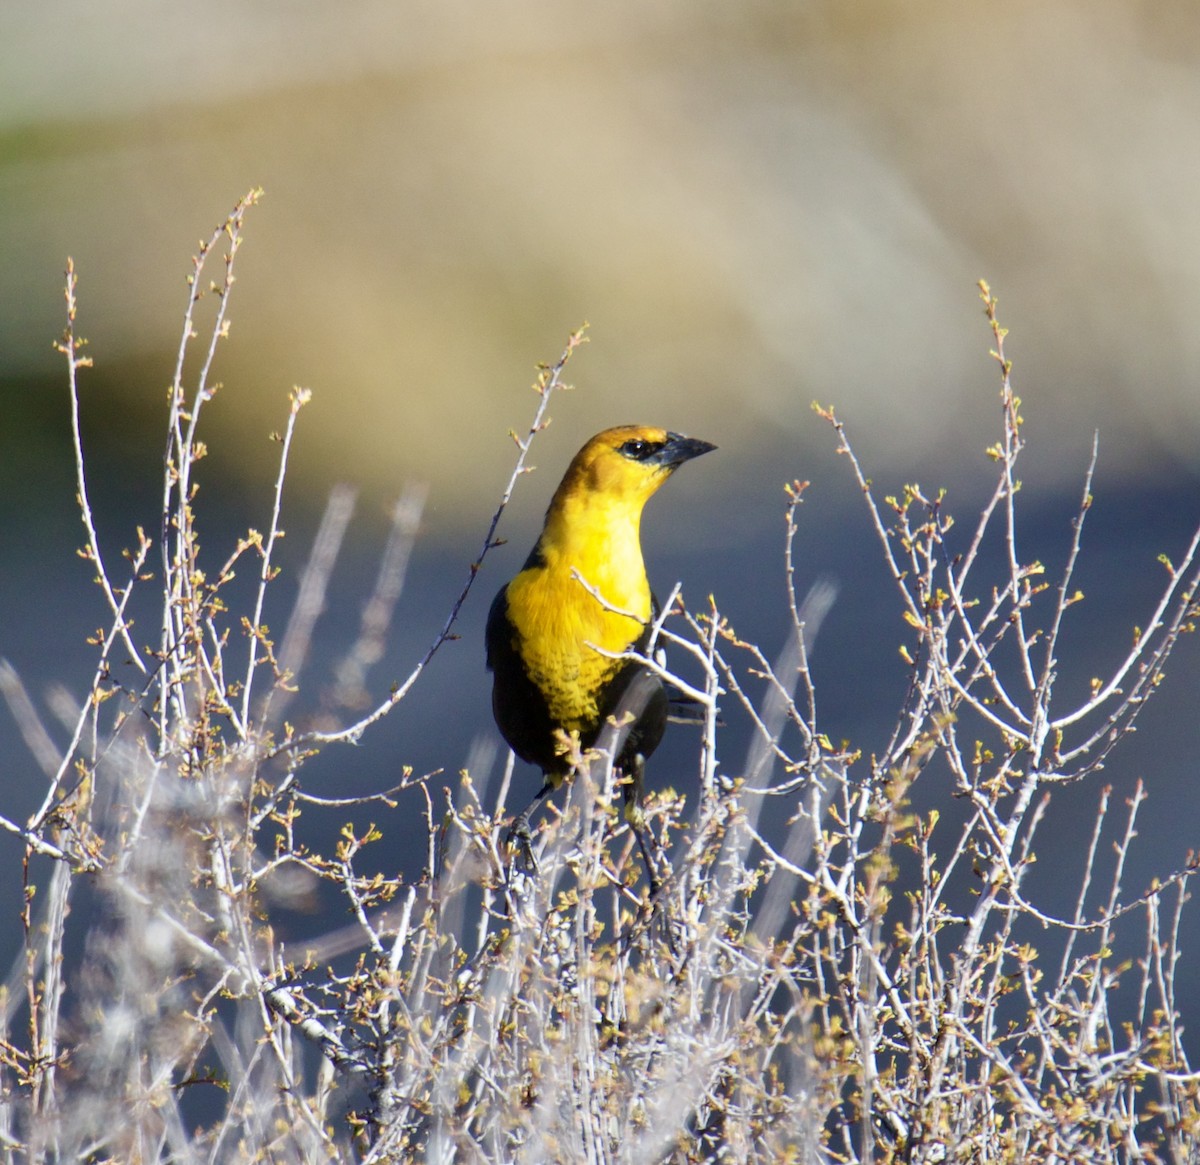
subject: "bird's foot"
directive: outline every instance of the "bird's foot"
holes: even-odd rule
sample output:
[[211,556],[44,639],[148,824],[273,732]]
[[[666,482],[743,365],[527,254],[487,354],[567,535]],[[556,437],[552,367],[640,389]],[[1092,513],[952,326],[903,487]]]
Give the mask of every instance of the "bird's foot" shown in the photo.
[[539,871],[537,860],[532,846],[532,835],[528,815],[523,813],[514,818],[505,836],[505,845],[508,850],[515,851],[515,863],[524,875],[536,875]]

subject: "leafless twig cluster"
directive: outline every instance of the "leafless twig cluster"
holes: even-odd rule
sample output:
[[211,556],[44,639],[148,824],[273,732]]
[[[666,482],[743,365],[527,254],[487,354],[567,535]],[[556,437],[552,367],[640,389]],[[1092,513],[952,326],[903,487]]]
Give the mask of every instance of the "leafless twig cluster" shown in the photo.
[[[535,838],[537,870],[523,869],[505,849],[507,774],[497,802],[483,797],[469,773],[445,793],[409,772],[400,783],[424,797],[426,874],[413,882],[371,871],[379,830],[347,827],[318,847],[299,839],[296,824],[307,807],[394,806],[399,785],[341,801],[307,793],[300,776],[313,753],[359,739],[405,697],[452,632],[580,333],[538,378],[538,407],[479,555],[430,650],[384,698],[369,699],[369,668],[380,659],[421,510],[421,491],[405,494],[359,637],[336,670],[336,705],[301,729],[287,721],[353,499],[335,491],[280,644],[266,630],[289,452],[307,391],[293,391],[269,520],[211,569],[197,533],[199,435],[253,191],[195,256],[170,402],[160,530],[139,533],[120,575],[100,552],[79,428],[75,274],[68,269],[65,338],[85,549],[108,608],[89,694],[59,746],[11,666],[0,671],[0,687],[47,785],[29,819],[0,818],[26,845],[23,942],[0,1008],[0,1156],[15,1161],[410,1161],[1197,1162],[1200,1116],[1176,992],[1180,922],[1194,861],[1141,888],[1123,884],[1143,789],[1120,810],[1103,788],[1072,914],[1054,917],[1025,888],[1048,805],[1060,785],[1095,779],[1161,681],[1165,659],[1194,617],[1200,532],[1167,574],[1160,600],[1116,667],[1075,703],[1057,688],[1062,628],[1080,597],[1072,581],[1091,500],[1089,468],[1064,571],[1056,580],[1021,555],[1016,497],[1023,424],[991,292],[982,287],[1002,381],[996,486],[974,529],[961,539],[941,498],[910,485],[899,497],[877,498],[834,411],[821,409],[854,473],[904,609],[911,684],[886,747],[868,757],[831,744],[821,725],[808,651],[833,594],[819,585],[801,602],[793,553],[805,484],[789,486],[786,550],[792,632],[778,659],[743,641],[714,604],[695,611],[673,592],[646,660],[700,709],[696,769],[645,806],[663,885],[651,895],[605,749],[578,759],[576,777]],[[294,951],[278,941],[271,920],[281,895],[318,884],[335,890],[354,921],[348,931]],[[950,776],[960,814],[914,809],[913,786],[934,769]],[[134,592],[160,595],[160,623],[151,646],[129,622]],[[725,758],[726,722],[740,722],[752,741],[743,759]],[[1000,577],[984,577],[984,544],[998,537],[1005,550]],[[235,607],[230,583],[249,568],[255,581],[249,601]],[[1134,1005],[1119,1013],[1112,994],[1122,979],[1136,983]],[[1118,961],[1118,935],[1141,934],[1140,956]]]

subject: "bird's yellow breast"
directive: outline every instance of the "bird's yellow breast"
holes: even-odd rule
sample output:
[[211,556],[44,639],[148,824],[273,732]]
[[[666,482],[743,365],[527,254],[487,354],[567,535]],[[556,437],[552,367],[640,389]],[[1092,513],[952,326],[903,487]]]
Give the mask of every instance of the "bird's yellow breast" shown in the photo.
[[[524,570],[507,586],[507,613],[519,640],[519,652],[530,680],[544,693],[552,719],[566,730],[585,733],[596,728],[608,684],[624,664],[597,651],[596,647],[617,655],[636,645],[652,615],[652,598],[634,528],[632,548],[610,543],[590,554],[579,554],[577,562],[553,547],[547,547],[543,561]],[[573,570],[604,600],[588,592]]]

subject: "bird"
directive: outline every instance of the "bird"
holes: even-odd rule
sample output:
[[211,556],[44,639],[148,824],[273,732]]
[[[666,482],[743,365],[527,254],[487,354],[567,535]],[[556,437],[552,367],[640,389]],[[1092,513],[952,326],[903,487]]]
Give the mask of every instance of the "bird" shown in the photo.
[[717,448],[711,443],[652,426],[624,425],[604,430],[590,439],[572,459],[548,506],[541,534],[520,571],[494,596],[485,629],[486,663],[493,676],[492,709],[499,731],[517,757],[542,769],[544,784],[532,803],[514,819],[507,838],[518,843],[532,865],[528,820],[544,798],[572,774],[572,739],[577,736],[580,753],[594,747],[610,719],[622,718],[625,734],[613,761],[624,788],[626,817],[634,827],[653,888],[655,872],[639,824],[644,763],[662,740],[668,717],[669,697],[660,678],[643,664],[620,655],[645,651],[658,607],[647,576],[640,539],[641,516],[646,502],[682,464]]

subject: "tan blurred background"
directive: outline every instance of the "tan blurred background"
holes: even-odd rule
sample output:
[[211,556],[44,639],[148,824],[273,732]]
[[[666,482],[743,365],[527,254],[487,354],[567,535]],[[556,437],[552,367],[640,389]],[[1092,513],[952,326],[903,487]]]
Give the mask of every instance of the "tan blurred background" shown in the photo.
[[1200,8],[1122,0],[1006,4],[684,3],[319,3],[164,5],[69,2],[5,5],[0,15],[0,356],[5,380],[54,374],[50,342],[61,326],[60,272],[69,253],[80,268],[84,329],[101,369],[139,362],[110,407],[157,408],[176,334],[189,251],[246,188],[262,184],[267,198],[251,219],[221,378],[230,386],[211,420],[213,445],[244,441],[230,465],[253,458],[293,382],[313,387],[322,472],[391,490],[404,474],[431,479],[442,522],[478,522],[478,470],[498,478],[510,455],[502,434],[528,417],[530,365],[557,353],[569,328],[590,320],[593,343],[573,372],[582,392],[557,410],[563,454],[600,425],[640,417],[719,439],[732,466],[765,446],[798,449],[826,439],[807,409],[813,397],[836,402],[870,458],[915,474],[977,453],[995,389],[972,284],[986,276],[999,293],[1034,434],[1036,468],[1077,476],[1079,462],[1059,455],[1102,429],[1104,465],[1131,474],[1197,466],[1200,274]]
[[[68,253],[80,272],[81,326],[98,366],[85,380],[85,412],[104,538],[116,548],[154,516],[163,414],[193,249],[251,185],[267,192],[250,216],[209,425],[205,489],[232,529],[265,522],[274,446],[292,384],[310,386],[289,491],[294,568],[330,485],[346,479],[361,487],[361,550],[335,611],[351,623],[370,579],[386,506],[408,478],[430,482],[430,503],[394,652],[374,676],[382,692],[419,655],[466,572],[513,456],[505,432],[528,423],[534,362],[556,358],[569,331],[587,319],[592,340],[570,366],[576,393],[561,398],[506,527],[519,549],[498,557],[465,615],[463,635],[419,696],[381,731],[385,755],[455,770],[476,738],[492,738],[477,633],[492,590],[519,561],[564,461],[597,428],[638,419],[717,441],[721,453],[682,472],[648,517],[656,582],[727,595],[737,617],[768,639],[779,631],[781,482],[811,477],[802,574],[837,573],[844,591],[825,634],[825,708],[856,742],[898,707],[902,673],[873,709],[855,641],[892,650],[904,633],[886,590],[856,592],[857,570],[881,575],[852,485],[810,401],[834,402],[877,481],[948,484],[965,520],[990,479],[982,449],[996,439],[997,379],[974,282],[985,276],[999,295],[1029,426],[1025,505],[1059,558],[1094,430],[1101,430],[1098,551],[1086,583],[1122,648],[1159,580],[1153,560],[1195,519],[1200,424],[1200,7],[1191,0],[1009,0],[1008,4],[655,0],[590,4],[534,0],[166,5],[148,0],[7,2],[0,9],[0,588],[9,615],[0,646],[26,673],[87,676],[82,638],[101,616],[71,551],[80,539],[67,453],[65,375],[50,345],[62,328],[61,273]],[[430,713],[462,728],[452,757],[416,742]],[[1188,777],[1195,732],[1170,746],[1176,778]],[[1187,719],[1195,685],[1184,681],[1171,720]]]

